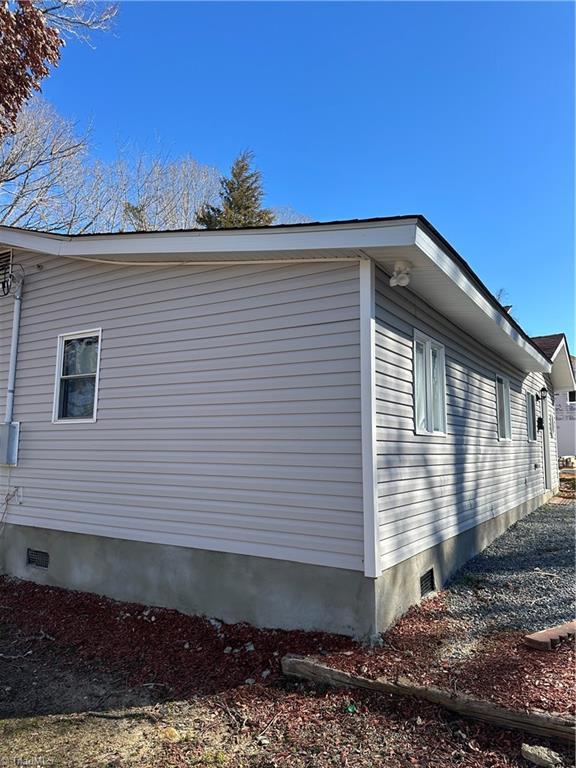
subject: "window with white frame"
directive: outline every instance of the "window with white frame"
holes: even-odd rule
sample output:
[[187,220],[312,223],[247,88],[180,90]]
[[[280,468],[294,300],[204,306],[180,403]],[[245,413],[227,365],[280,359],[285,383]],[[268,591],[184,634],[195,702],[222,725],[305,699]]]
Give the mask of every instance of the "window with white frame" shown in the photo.
[[95,421],[96,415],[99,369],[101,329],[61,335],[58,338],[56,382],[54,402],[53,421]]
[[444,346],[418,331],[414,332],[414,391],[415,429],[418,434],[446,434],[446,396],[445,373],[445,357]]
[[571,403],[575,403],[576,401],[576,390],[574,390],[568,392],[567,402]]
[[498,436],[500,440],[511,440],[510,393],[509,380],[501,376],[496,376],[496,392],[497,414]]
[[527,424],[527,428],[528,440],[534,443],[537,439],[537,427],[536,404],[536,399],[535,395],[531,393],[527,393],[526,396]]

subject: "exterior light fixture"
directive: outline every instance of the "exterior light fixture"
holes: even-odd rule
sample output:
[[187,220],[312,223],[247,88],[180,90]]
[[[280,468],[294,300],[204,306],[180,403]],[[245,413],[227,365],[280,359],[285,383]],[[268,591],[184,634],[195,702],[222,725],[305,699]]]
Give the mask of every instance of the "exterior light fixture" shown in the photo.
[[410,282],[412,264],[407,261],[397,261],[394,265],[394,270],[389,282],[391,287],[406,287]]
[[547,388],[545,386],[541,388],[540,392],[540,396],[541,400],[545,400],[547,396],[548,392]]

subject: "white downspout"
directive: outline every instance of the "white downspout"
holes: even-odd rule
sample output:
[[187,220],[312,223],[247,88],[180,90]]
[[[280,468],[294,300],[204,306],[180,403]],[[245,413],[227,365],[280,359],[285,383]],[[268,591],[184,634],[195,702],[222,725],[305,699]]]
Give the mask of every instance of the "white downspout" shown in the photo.
[[6,409],[4,423],[8,424],[12,423],[13,419],[15,389],[18,348],[21,311],[23,287],[23,278],[17,282],[14,297],[14,304],[12,330],[8,375],[6,403]]

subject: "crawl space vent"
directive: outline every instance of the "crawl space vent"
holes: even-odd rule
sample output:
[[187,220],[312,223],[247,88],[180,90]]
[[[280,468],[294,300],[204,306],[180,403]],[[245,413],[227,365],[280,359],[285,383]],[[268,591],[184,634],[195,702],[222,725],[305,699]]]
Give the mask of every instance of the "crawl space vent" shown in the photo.
[[420,587],[421,597],[423,597],[430,593],[435,591],[435,585],[433,569],[430,569],[421,576],[420,581]]
[[36,567],[43,568],[47,569],[49,565],[49,555],[47,552],[31,549],[27,549],[27,565],[31,565]]

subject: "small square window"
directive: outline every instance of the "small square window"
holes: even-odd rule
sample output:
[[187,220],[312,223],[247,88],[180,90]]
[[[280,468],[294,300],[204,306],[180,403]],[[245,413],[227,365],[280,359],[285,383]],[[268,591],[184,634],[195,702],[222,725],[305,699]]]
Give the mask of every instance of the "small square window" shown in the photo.
[[568,392],[568,402],[573,403],[575,403],[576,401],[576,390],[574,390]]
[[57,371],[54,404],[53,421],[94,421],[96,417],[101,331],[99,330],[63,335],[58,338],[57,363]]
[[416,330],[414,341],[414,394],[415,424],[416,432],[420,434],[446,434],[446,412],[445,357],[444,346]]
[[496,394],[498,436],[500,440],[511,440],[511,425],[510,402],[510,387],[508,379],[498,375],[496,377]]

